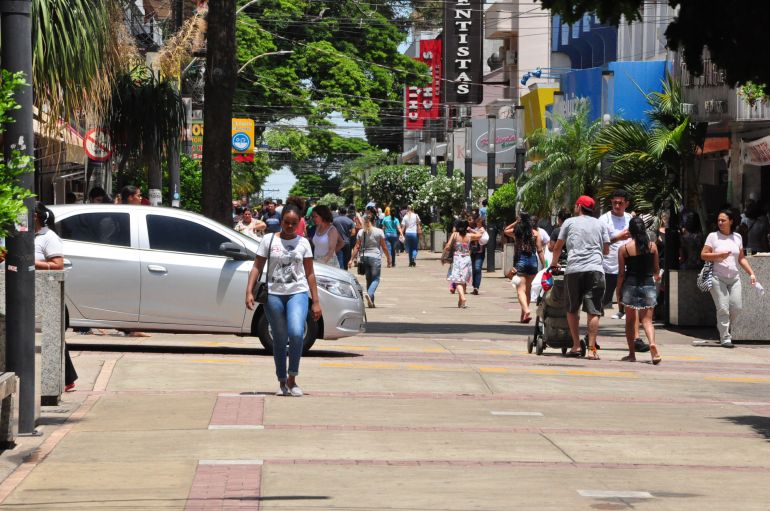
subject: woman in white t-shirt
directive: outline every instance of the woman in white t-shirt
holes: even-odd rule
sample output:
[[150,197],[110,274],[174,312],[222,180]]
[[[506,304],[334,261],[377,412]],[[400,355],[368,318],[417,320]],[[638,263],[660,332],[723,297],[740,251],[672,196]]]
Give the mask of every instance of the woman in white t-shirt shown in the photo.
[[416,259],[418,251],[419,239],[419,235],[421,231],[421,220],[418,214],[414,212],[412,206],[410,205],[402,219],[402,227],[405,239],[406,249],[409,259],[409,267],[416,267]]
[[[303,395],[303,390],[295,383],[304,346],[305,323],[310,302],[313,321],[319,320],[322,313],[319,301],[313,264],[313,254],[309,241],[296,233],[300,220],[300,212],[294,205],[286,205],[281,216],[281,232],[265,235],[258,249],[254,265],[250,273],[246,291],[246,305],[248,309],[253,310],[255,303],[252,291],[269,258],[266,271],[268,287],[268,299],[265,305],[265,311],[272,333],[274,358],[279,386],[278,395],[299,397]],[[287,342],[289,363],[287,372]]]
[[713,277],[712,286],[710,291],[716,307],[717,319],[717,327],[719,331],[721,345],[726,348],[733,348],[730,330],[730,326],[742,309],[742,289],[739,274],[738,266],[742,267],[750,276],[750,281],[753,286],[756,282],[756,278],[750,265],[743,252],[743,242],[740,234],[735,232],[736,223],[731,211],[726,209],[719,212],[717,219],[718,230],[709,234],[701,253],[701,258],[705,261],[713,263]]

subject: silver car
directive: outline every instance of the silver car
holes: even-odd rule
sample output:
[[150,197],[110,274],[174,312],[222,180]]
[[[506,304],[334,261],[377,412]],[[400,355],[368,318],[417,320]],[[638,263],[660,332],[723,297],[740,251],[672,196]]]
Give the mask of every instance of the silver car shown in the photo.
[[[246,309],[244,299],[247,281],[259,242],[203,216],[183,210],[158,207],[107,204],[103,205],[58,205],[49,207],[55,214],[58,233],[63,240],[65,269],[69,270],[65,285],[68,326],[156,331],[226,333],[257,336],[268,351],[272,351],[272,340],[268,323],[261,304],[253,312]],[[361,286],[349,272],[318,264],[315,269],[323,316],[317,323],[308,315],[305,338],[305,351],[318,339],[336,339],[364,332],[366,322]]]

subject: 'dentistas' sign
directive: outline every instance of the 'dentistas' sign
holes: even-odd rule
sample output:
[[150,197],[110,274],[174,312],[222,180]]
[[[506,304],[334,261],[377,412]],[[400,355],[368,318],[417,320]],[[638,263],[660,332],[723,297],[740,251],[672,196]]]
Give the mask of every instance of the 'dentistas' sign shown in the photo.
[[483,101],[482,76],[483,64],[482,59],[483,31],[482,0],[444,0],[444,30],[443,35],[444,41],[445,99],[446,103],[463,104],[479,104]]
[[420,40],[419,45],[419,55],[416,60],[423,62],[431,69],[432,82],[425,87],[409,86],[406,90],[406,130],[418,130],[424,128],[424,119],[438,119],[441,115],[440,105],[441,101],[441,87],[442,67],[441,62],[442,56],[440,40]]

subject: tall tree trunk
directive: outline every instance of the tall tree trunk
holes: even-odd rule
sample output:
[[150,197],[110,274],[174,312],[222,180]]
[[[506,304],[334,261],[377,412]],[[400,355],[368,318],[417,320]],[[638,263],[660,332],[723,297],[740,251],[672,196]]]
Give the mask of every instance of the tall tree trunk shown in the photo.
[[226,225],[232,224],[231,155],[231,131],[232,105],[236,82],[235,45],[235,0],[209,0],[206,69],[204,92],[204,124],[202,182],[202,209],[204,215]]

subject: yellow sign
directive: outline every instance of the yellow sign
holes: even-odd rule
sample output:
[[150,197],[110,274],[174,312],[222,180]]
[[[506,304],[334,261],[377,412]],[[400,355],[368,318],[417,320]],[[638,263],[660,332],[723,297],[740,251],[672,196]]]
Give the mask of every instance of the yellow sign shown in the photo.
[[202,121],[193,121],[190,128],[191,140],[191,158],[197,160],[202,160],[203,154],[203,139],[204,129]]
[[232,118],[232,137],[231,142],[233,153],[253,153],[254,149],[254,119],[236,118]]

